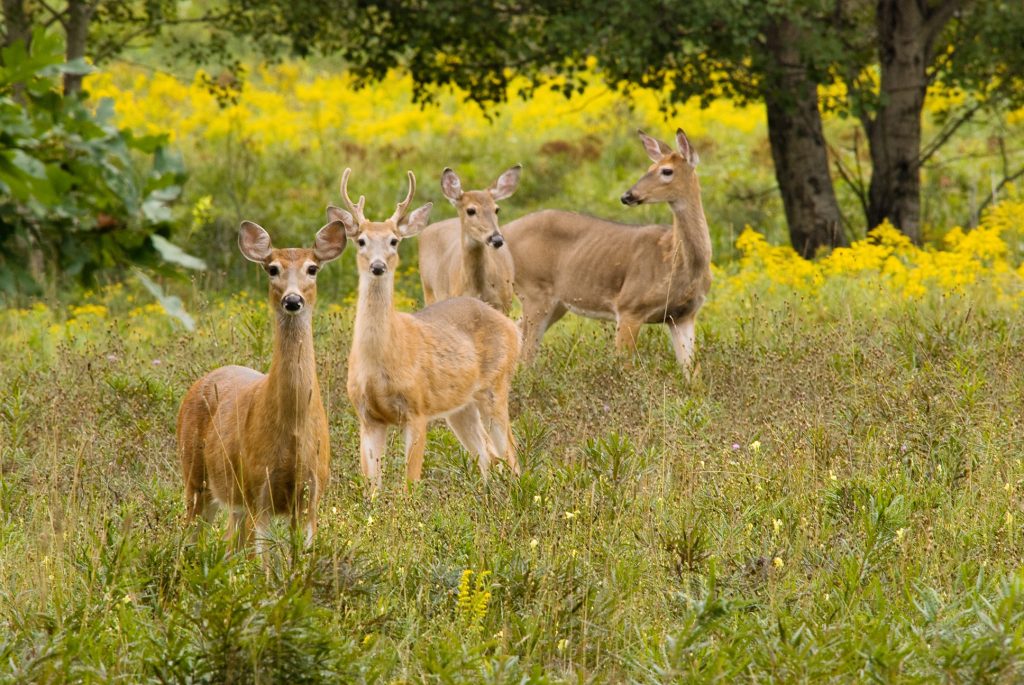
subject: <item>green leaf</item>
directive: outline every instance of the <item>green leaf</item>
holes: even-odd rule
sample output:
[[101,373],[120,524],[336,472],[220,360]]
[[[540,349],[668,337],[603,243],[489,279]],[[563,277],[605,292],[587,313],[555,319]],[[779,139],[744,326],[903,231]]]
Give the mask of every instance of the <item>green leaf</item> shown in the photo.
[[181,186],[174,185],[165,188],[161,188],[153,191],[147,196],[142,205],[142,212],[146,219],[153,223],[163,223],[168,222],[172,219],[172,215],[169,204],[178,198],[181,193]]
[[179,247],[158,234],[153,234],[149,237],[154,247],[159,253],[164,260],[190,269],[199,270],[204,270],[207,268],[205,262],[201,259],[188,254]]
[[155,297],[167,314],[179,320],[188,331],[194,331],[195,327],[194,319],[190,316],[184,308],[181,299],[176,296],[165,294],[162,288],[137,267],[133,269],[135,274],[144,287]]

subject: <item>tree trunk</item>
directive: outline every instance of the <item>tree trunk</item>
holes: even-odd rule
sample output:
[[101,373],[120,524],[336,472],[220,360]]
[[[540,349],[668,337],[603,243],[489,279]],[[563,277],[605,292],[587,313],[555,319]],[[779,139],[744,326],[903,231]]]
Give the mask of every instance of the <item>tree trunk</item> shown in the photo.
[[5,35],[4,40],[4,47],[7,47],[20,40],[25,42],[26,49],[30,48],[31,36],[31,20],[25,10],[24,0],[2,0],[2,6],[3,10]]
[[933,56],[933,45],[935,38],[960,4],[960,0],[947,0],[932,8],[920,0],[878,0],[876,11],[880,72],[880,103],[874,116],[864,121],[872,162],[872,174],[869,187],[867,217],[869,228],[873,228],[887,219],[917,244],[921,241],[920,214],[920,162],[923,106],[928,84],[927,69]]
[[[66,31],[66,58],[68,62],[85,56],[89,26],[94,7],[86,0],[69,0],[67,8]],[[64,96],[75,96],[81,92],[83,75],[67,73],[64,76]]]
[[782,196],[792,245],[803,257],[810,258],[822,247],[830,248],[848,244],[841,222],[841,217],[832,182],[817,96],[817,85],[801,64],[796,26],[782,18],[766,30],[767,45],[772,63],[765,72],[769,74],[761,90],[767,107],[768,130],[776,177]]

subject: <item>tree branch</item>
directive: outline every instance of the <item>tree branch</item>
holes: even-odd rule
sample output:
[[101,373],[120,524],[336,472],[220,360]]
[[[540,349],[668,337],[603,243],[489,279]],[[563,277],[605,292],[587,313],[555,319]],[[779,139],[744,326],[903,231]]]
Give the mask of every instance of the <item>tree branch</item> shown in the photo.
[[955,12],[962,6],[964,0],[945,0],[929,12],[926,9],[926,15],[922,30],[925,37],[925,44],[930,45],[934,40],[945,25],[952,17]]
[[978,102],[969,108],[957,119],[951,125],[947,123],[942,132],[934,138],[931,142],[924,146],[922,151],[915,161],[915,165],[918,169],[939,150],[959,128],[970,120],[983,107],[982,103]]
[[47,26],[51,25],[54,20],[58,21],[66,30],[66,10],[63,12],[59,12],[52,7],[44,0],[36,0],[45,10],[51,14],[52,18],[46,25]]

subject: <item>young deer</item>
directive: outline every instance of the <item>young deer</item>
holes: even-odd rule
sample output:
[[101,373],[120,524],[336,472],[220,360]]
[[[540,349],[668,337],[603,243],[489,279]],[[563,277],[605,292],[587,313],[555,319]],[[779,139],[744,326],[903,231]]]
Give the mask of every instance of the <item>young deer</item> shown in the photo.
[[364,215],[365,196],[353,204],[347,190],[351,169],[345,169],[340,191],[349,211],[328,206],[328,218],[343,223],[350,240],[356,240],[359,287],[354,334],[349,359],[347,391],[360,421],[361,470],[374,489],[381,487],[387,425],[398,425],[404,429],[408,481],[417,481],[421,475],[428,420],[443,416],[464,447],[477,457],[481,473],[486,477],[490,463],[503,459],[517,475],[519,471],[508,415],[508,394],[519,351],[519,333],[513,321],[477,299],[459,297],[439,302],[411,315],[395,311],[393,301],[399,242],[424,230],[433,204],[408,212],[415,190],[415,176],[408,171],[409,193],[390,218],[382,222],[370,222]]
[[508,249],[503,249],[504,239],[499,229],[497,202],[514,194],[520,180],[521,166],[517,165],[505,171],[487,190],[463,191],[460,179],[452,169],[446,168],[442,174],[441,185],[444,196],[457,208],[458,218],[434,223],[427,227],[420,237],[420,271],[425,300],[429,304],[456,296],[464,295],[480,299],[508,316],[513,303],[513,261]]
[[569,311],[588,317],[616,320],[616,348],[634,354],[640,326],[646,323],[667,323],[677,360],[687,375],[691,374],[696,316],[711,285],[711,241],[702,206],[696,170],[698,155],[681,129],[676,134],[677,149],[638,132],[653,165],[620,200],[629,205],[667,201],[674,215],[673,225],[626,225],[564,211],[546,210],[530,214],[506,225],[505,230],[514,261],[516,291],[523,305],[523,360],[533,358],[545,330]]
[[269,276],[269,306],[274,323],[273,358],[267,375],[242,366],[224,366],[195,382],[183,399],[177,422],[177,439],[184,481],[187,517],[190,522],[198,515],[211,522],[219,507],[229,509],[228,536],[245,545],[255,534],[257,550],[263,552],[272,515],[289,514],[294,529],[304,519],[306,545],[310,545],[315,531],[317,503],[329,480],[329,445],[328,426],[316,374],[313,344],[312,317],[316,296],[316,274],[322,266],[342,254],[347,242],[343,224],[333,220],[318,231],[313,249],[274,249],[266,231],[256,224],[245,220],[240,227],[239,246],[244,257],[261,265]]

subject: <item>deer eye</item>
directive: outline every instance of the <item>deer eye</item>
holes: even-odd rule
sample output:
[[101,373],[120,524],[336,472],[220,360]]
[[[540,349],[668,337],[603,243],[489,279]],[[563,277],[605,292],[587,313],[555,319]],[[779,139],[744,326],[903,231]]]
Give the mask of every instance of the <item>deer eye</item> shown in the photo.
[[318,269],[315,265],[312,265],[308,267],[307,271],[308,275],[313,276],[317,275]]
[[275,265],[272,265],[267,268],[267,272],[271,277],[275,277],[279,275],[280,271],[279,267]]
[[471,207],[466,210],[467,215],[472,216],[476,215],[477,211],[475,208]]
[[358,246],[361,247],[365,247],[366,243],[365,239],[360,237],[357,241]]
[[392,238],[390,241],[390,245],[393,247],[397,246],[399,242],[399,238]]
[[494,209],[496,216],[500,211],[500,207],[495,207],[495,211]]
[[661,175],[665,177],[671,177],[673,174],[673,170],[670,168],[665,168],[661,169]]

